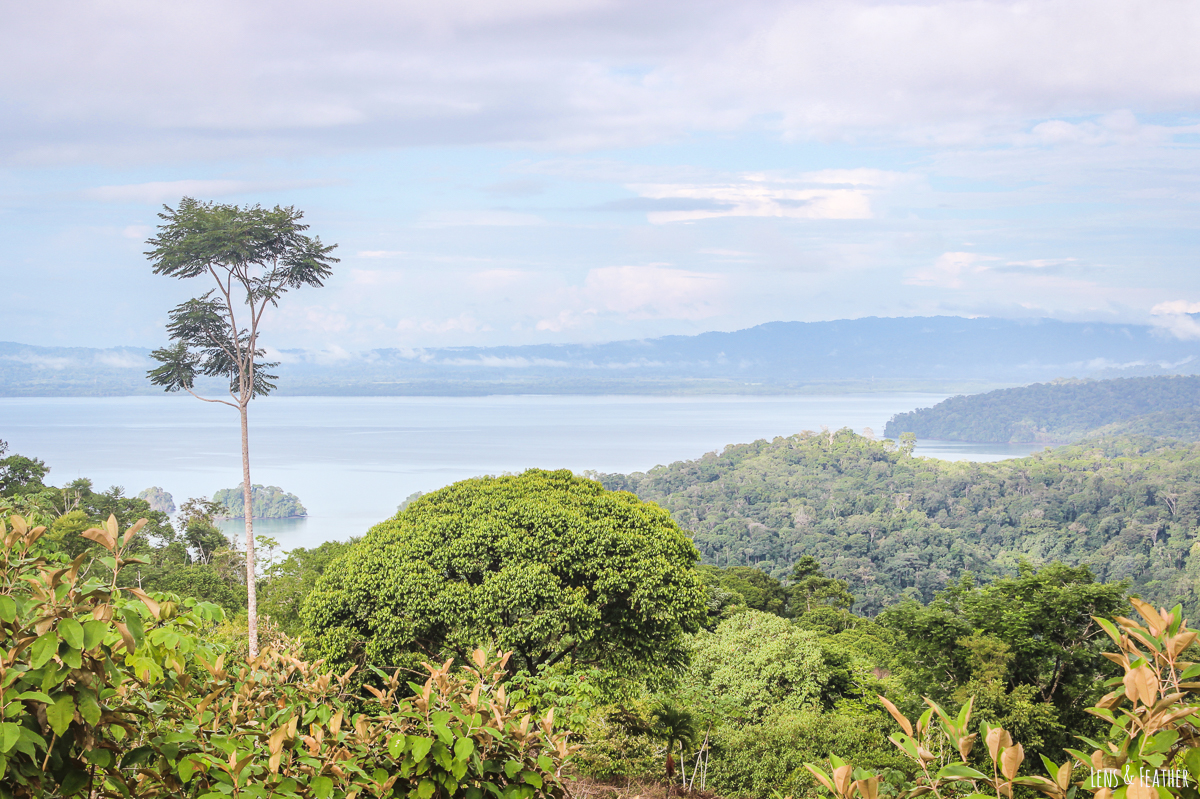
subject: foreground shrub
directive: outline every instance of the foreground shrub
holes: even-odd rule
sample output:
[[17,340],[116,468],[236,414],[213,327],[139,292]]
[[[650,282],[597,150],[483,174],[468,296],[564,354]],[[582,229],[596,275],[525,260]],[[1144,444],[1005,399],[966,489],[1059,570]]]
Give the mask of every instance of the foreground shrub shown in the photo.
[[[1063,763],[1041,756],[1045,775],[1021,773],[1026,760],[1026,748],[1002,727],[984,722],[971,732],[972,700],[962,706],[956,716],[947,713],[935,702],[926,698],[927,709],[914,723],[887,700],[879,698],[902,730],[888,739],[911,763],[917,779],[901,793],[902,799],[912,799],[929,794],[939,798],[970,793],[969,799],[1012,799],[1017,792],[1032,789],[1051,799],[1073,799],[1080,789],[1093,793],[1096,799],[1195,799],[1200,778],[1200,729],[1196,717],[1200,709],[1200,664],[1186,659],[1196,649],[1197,633],[1188,629],[1179,604],[1173,610],[1157,609],[1135,597],[1130,599],[1143,623],[1122,617],[1094,619],[1119,650],[1103,653],[1125,672],[1104,683],[1112,690],[1087,711],[1109,725],[1103,740],[1079,736],[1091,751],[1070,748]],[[836,755],[829,756],[830,771],[809,762],[804,767],[837,799],[877,799],[882,777],[870,769],[858,769]],[[984,756],[976,754],[976,743],[982,741]]]
[[318,799],[365,796],[531,799],[562,796],[560,770],[569,753],[565,734],[554,732],[552,712],[540,720],[512,708],[501,682],[507,659],[474,652],[472,666],[452,673],[450,661],[430,669],[428,678],[412,697],[398,672],[375,674],[383,688],[372,688],[367,712],[353,712],[364,703],[345,692],[351,675],[331,676],[315,665],[269,649],[251,662],[226,666],[226,655],[203,641],[207,627],[222,617],[219,608],[117,586],[140,522],[119,536],[115,519],[83,533],[110,553],[94,562],[86,552],[70,563],[38,546],[44,528],[29,528],[21,517],[11,518],[11,532],[0,522],[3,550],[0,566],[0,629],[5,647],[0,658],[0,794],[18,797],[85,795],[112,797],[314,797]]

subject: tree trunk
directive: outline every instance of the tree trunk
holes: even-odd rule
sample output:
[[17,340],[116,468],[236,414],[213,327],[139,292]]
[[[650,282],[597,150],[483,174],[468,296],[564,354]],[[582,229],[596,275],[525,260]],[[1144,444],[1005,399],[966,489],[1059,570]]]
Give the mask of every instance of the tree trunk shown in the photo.
[[246,573],[248,597],[248,643],[249,657],[252,661],[258,655],[258,636],[254,539],[252,517],[252,492],[250,474],[248,423],[247,405],[243,402],[239,407],[241,427],[244,513],[246,537]]

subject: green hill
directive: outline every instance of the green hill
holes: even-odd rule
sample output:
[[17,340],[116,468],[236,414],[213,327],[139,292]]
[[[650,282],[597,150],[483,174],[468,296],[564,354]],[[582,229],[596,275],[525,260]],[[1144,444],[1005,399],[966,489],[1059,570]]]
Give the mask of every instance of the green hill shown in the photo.
[[1168,607],[1180,601],[1194,616],[1200,567],[1197,527],[1200,522],[1200,445],[1132,438],[1092,440],[1025,458],[994,463],[951,462],[910,457],[888,441],[874,442],[844,430],[828,434],[809,433],[728,447],[722,452],[640,473],[596,475],[607,488],[629,490],[668,509],[685,529],[691,530],[704,562],[722,566],[754,566],[779,579],[788,576],[791,565],[805,555],[817,557],[829,576],[845,580],[857,600],[853,610],[870,615],[909,595],[924,602],[967,571],[986,578],[1015,574],[1019,563],[1087,565],[1102,581],[1126,581],[1145,598]]
[[1200,375],[1126,378],[1110,380],[1080,380],[1058,381],[947,399],[935,406],[895,415],[887,424],[884,435],[894,438],[905,432],[915,433],[918,438],[1004,443],[1077,441],[1105,426],[1131,423],[1111,431],[1200,441],[1200,427],[1193,416],[1178,413],[1200,406]]

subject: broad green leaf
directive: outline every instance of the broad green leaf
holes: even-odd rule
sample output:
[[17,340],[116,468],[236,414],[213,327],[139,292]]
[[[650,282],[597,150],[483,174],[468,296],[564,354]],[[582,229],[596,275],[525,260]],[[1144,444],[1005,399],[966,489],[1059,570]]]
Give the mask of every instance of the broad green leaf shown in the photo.
[[39,691],[26,691],[15,697],[18,700],[29,700],[38,701],[47,704],[52,704],[54,700],[50,696],[43,692]]
[[15,746],[20,737],[20,725],[9,722],[0,723],[0,752],[7,753]]
[[77,697],[78,708],[81,716],[87,724],[95,725],[99,722],[101,715],[101,708],[94,695],[87,691],[81,690]]
[[523,765],[520,761],[510,760],[505,763],[504,770],[507,777],[511,779],[515,777],[523,769]]
[[61,780],[59,787],[59,794],[62,796],[71,796],[76,794],[87,786],[90,780],[90,776],[87,770],[74,766],[69,768],[66,774]]
[[58,626],[58,631],[63,640],[70,646],[75,649],[84,649],[84,631],[82,625],[74,619],[63,619]]
[[406,739],[405,735],[394,735],[388,742],[387,746],[389,754],[393,759],[400,759],[405,749]]
[[5,595],[0,595],[0,620],[10,623],[16,620],[17,614],[17,605],[15,601],[11,596]]
[[417,795],[418,799],[428,799],[436,792],[436,783],[431,779],[427,778],[423,778],[420,782],[417,789]]
[[311,788],[314,795],[319,799],[330,799],[333,792],[333,783],[332,779],[326,776],[319,776],[311,781]]
[[82,648],[88,650],[93,649],[101,644],[109,628],[105,622],[96,620],[92,620],[83,624],[84,636],[84,644]]
[[96,765],[102,768],[106,768],[110,766],[115,762],[115,758],[111,750],[96,748],[84,752],[84,756],[87,761]]
[[524,770],[522,774],[523,781],[540,789],[543,783],[541,775],[536,772],[528,770]]
[[145,637],[144,626],[141,618],[137,611],[131,608],[127,608],[123,613],[126,625],[134,641],[136,646],[140,648],[143,644]]
[[955,763],[943,767],[937,774],[937,779],[970,779],[974,780],[983,779],[987,779],[986,775],[970,767],[963,763]]
[[415,736],[411,738],[411,745],[410,750],[414,760],[420,761],[426,758],[434,742],[432,739]]
[[458,760],[466,760],[474,751],[475,745],[473,739],[469,738],[459,738],[454,745],[454,757]]
[[78,669],[82,667],[82,651],[72,647],[65,642],[59,647],[59,654],[61,659],[66,666],[72,669]]
[[52,705],[48,706],[46,710],[47,720],[53,731],[61,737],[67,730],[74,716],[75,710],[75,704],[70,694],[61,694]]
[[34,641],[30,648],[30,669],[39,669],[48,662],[58,652],[59,638],[53,631],[49,631]]

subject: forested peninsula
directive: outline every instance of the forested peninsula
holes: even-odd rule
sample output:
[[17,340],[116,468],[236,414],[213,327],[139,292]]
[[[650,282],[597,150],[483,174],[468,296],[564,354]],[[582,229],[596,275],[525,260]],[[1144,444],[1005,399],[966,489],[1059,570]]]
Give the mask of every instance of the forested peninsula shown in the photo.
[[1145,438],[1098,439],[1046,451],[1027,458],[990,463],[953,462],[913,457],[890,441],[873,441],[846,430],[801,434],[728,447],[695,460],[657,467],[646,473],[595,475],[610,490],[629,490],[668,509],[679,524],[690,531],[704,561],[719,566],[752,566],[781,579],[803,555],[813,556],[856,597],[854,612],[870,616],[908,596],[925,603],[968,571],[983,580],[1015,573],[1023,561],[1036,567],[1055,562],[1088,567],[1102,582],[1124,581],[1147,600],[1170,606],[1180,601],[1190,613],[1196,613],[1200,550],[1193,550],[1200,516],[1200,445]]
[[1108,380],[1061,380],[950,398],[934,406],[898,414],[887,423],[884,435],[893,438],[907,432],[924,439],[1003,443],[1072,442],[1095,434],[1120,435],[1128,434],[1178,438],[1193,441],[1200,439],[1200,375],[1119,378]]

